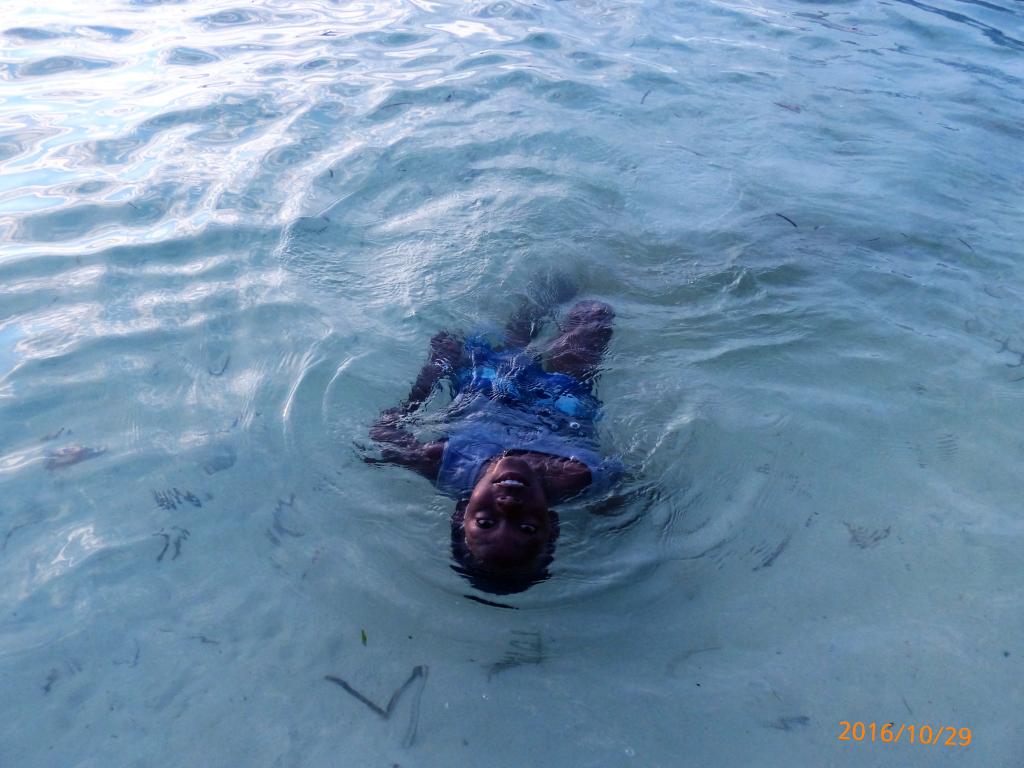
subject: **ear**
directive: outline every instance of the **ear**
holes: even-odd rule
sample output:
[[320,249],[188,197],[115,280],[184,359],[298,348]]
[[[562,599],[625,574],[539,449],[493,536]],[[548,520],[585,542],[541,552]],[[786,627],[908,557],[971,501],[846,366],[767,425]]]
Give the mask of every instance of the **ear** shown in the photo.
[[469,501],[466,497],[458,500],[452,515],[451,520],[453,531],[457,529],[462,530],[464,527],[464,520],[465,514]]

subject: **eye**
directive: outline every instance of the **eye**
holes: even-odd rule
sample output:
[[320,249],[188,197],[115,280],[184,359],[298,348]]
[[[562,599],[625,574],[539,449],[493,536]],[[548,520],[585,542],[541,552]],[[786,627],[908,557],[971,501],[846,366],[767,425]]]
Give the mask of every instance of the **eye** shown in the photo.
[[534,525],[526,523],[522,523],[519,527],[522,532],[529,534],[531,534],[537,531],[537,527]]
[[479,517],[474,519],[476,526],[483,529],[489,529],[493,527],[494,521],[488,518],[483,517]]

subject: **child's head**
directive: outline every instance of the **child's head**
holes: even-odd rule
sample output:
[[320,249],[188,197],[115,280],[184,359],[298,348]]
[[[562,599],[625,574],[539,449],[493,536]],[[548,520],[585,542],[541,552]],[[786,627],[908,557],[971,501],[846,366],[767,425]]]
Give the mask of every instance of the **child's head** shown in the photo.
[[558,532],[558,517],[549,507],[542,479],[525,460],[515,456],[503,456],[489,464],[481,474],[469,498],[459,502],[453,515],[452,536],[453,555],[460,566],[455,569],[468,578],[476,588],[496,594],[508,594],[522,591],[548,577],[547,568],[552,559]]

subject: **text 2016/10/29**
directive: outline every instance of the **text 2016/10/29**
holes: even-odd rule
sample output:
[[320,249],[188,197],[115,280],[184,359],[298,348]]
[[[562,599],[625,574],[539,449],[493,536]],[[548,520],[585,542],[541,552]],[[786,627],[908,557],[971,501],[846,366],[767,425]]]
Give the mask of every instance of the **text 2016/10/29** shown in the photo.
[[885,724],[843,721],[839,721],[840,731],[837,740],[860,742],[867,741],[893,744],[902,742],[906,743],[928,745],[941,745],[949,747],[965,747],[970,745],[972,740],[972,730],[967,727],[940,726],[905,724],[896,725],[893,721]]

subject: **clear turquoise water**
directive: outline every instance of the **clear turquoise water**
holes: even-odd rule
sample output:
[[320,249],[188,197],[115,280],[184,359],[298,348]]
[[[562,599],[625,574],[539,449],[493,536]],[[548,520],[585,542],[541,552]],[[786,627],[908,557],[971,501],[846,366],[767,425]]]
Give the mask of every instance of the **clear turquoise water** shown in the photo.
[[[1024,587],[1022,216],[1024,6],[1014,0],[645,3],[592,1],[308,3],[158,2],[8,3],[0,20],[0,756],[3,766],[855,766],[1012,765],[1019,761]],[[554,578],[498,609],[464,599],[469,588],[447,567],[448,503],[407,472],[363,465],[359,448],[374,414],[404,396],[433,332],[499,324],[535,275],[554,266],[618,309],[618,326],[602,385],[604,442],[637,470],[636,496],[613,517],[566,508]],[[839,742],[841,720],[972,728],[970,748]],[[325,676],[341,678],[381,707],[419,665],[387,721]]]

